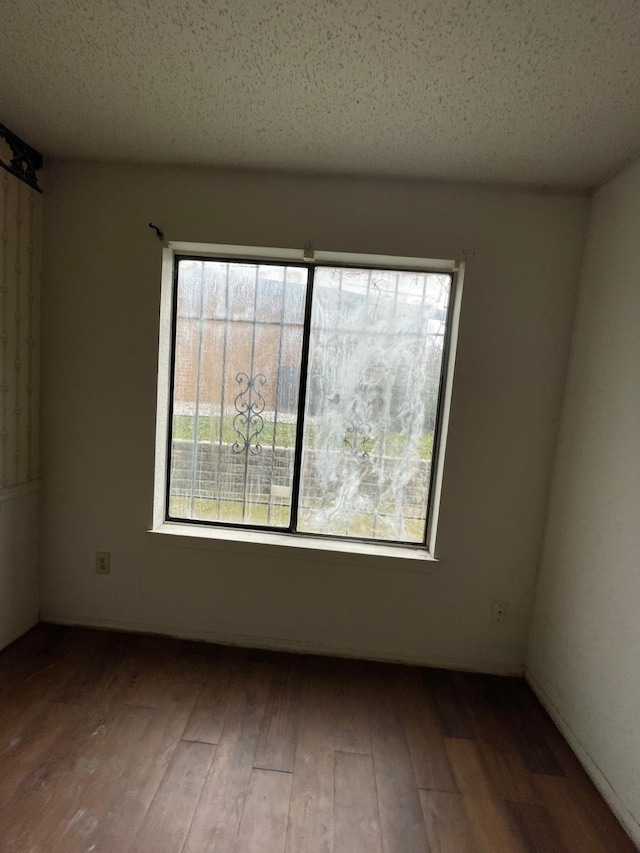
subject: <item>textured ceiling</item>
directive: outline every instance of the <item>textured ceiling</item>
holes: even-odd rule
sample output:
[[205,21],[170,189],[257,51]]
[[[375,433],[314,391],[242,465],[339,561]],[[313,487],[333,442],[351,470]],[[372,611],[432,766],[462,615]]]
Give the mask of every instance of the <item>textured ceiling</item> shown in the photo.
[[2,0],[0,11],[0,120],[50,157],[184,163],[314,172],[390,175],[584,188],[602,181],[640,148],[640,2],[634,0],[217,0]]

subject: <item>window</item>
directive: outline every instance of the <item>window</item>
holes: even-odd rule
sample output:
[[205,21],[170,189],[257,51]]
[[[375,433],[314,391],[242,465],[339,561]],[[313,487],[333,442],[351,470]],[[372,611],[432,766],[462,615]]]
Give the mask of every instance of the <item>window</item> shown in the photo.
[[454,263],[316,253],[314,260],[304,259],[290,251],[252,251],[235,247],[175,247],[168,252],[164,314],[170,314],[171,341],[166,350],[168,393],[159,397],[167,429],[158,433],[164,453],[164,521],[269,530],[306,535],[419,546],[426,544],[433,511],[434,476],[441,440],[441,420],[456,278]]

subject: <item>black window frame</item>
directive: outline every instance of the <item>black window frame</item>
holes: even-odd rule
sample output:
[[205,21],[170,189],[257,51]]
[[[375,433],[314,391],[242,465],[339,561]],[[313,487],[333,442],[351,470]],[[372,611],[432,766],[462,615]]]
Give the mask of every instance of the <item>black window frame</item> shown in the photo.
[[[434,511],[435,485],[439,459],[444,449],[442,445],[442,428],[444,401],[450,364],[455,307],[457,300],[459,266],[452,266],[445,269],[411,265],[358,262],[337,262],[333,260],[307,260],[301,261],[254,255],[230,255],[201,252],[193,253],[175,250],[171,253],[173,266],[171,277],[170,365],[164,494],[164,521],[168,523],[205,528],[256,531],[312,540],[336,540],[344,542],[368,543],[379,547],[396,546],[412,549],[427,548],[431,537]],[[336,534],[327,534],[297,530],[308,372],[315,270],[321,267],[336,269],[367,269],[394,272],[410,272],[449,276],[450,285],[443,339],[443,351],[438,388],[424,530],[421,542]],[[300,268],[308,270],[304,309],[302,353],[299,371],[300,380],[298,400],[290,517],[289,525],[282,526],[177,517],[170,514],[171,461],[172,457],[178,311],[178,279],[180,262],[187,260]]]

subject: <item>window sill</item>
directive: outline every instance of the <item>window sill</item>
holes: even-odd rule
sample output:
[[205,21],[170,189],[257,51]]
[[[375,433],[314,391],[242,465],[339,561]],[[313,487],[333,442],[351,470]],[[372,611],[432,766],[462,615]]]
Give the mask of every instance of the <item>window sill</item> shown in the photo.
[[194,547],[207,547],[208,542],[218,541],[227,544],[244,544],[293,549],[315,552],[318,556],[323,553],[333,553],[351,557],[372,557],[384,560],[392,560],[395,567],[411,571],[428,571],[433,569],[438,560],[427,552],[424,547],[380,544],[376,543],[304,536],[266,531],[247,530],[239,528],[212,528],[173,522],[165,522],[147,532],[176,540],[173,544]]

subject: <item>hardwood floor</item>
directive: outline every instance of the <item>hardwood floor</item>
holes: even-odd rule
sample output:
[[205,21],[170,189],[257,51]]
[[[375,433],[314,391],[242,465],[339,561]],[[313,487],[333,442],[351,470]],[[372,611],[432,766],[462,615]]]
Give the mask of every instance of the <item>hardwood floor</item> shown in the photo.
[[373,663],[235,649],[176,640],[41,625],[0,654],[0,852],[7,853],[325,853],[624,853],[635,849],[524,682],[519,680]]

